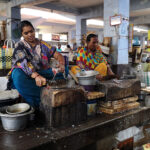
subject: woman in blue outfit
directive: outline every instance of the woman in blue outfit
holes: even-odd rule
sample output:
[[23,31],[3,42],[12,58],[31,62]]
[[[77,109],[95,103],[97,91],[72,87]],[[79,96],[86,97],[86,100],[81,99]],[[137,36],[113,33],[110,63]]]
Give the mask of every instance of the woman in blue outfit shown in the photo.
[[20,94],[25,100],[29,104],[34,107],[38,107],[40,102],[40,93],[42,86],[46,85],[46,79],[52,79],[54,74],[52,69],[50,65],[50,61],[52,57],[56,59],[59,63],[58,68],[59,72],[56,76],[56,78],[63,78],[63,74],[62,74],[65,70],[65,60],[63,56],[58,52],[57,52],[55,47],[52,47],[45,42],[36,38],[35,37],[35,31],[33,25],[28,21],[22,21],[21,24],[21,32],[24,39],[19,41],[15,46],[12,62],[12,68],[9,74],[9,77],[11,88],[16,88]]
[[62,52],[61,45],[62,44],[58,44],[57,52],[61,53]]

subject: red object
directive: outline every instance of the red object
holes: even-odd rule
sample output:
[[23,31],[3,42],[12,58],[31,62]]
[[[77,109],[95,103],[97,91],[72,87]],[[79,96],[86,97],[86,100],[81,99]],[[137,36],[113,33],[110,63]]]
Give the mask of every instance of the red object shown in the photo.
[[118,144],[118,148],[121,150],[133,150],[133,137],[132,137],[128,139],[126,139],[126,140],[121,142]]
[[3,45],[3,48],[7,48],[7,46],[5,45]]

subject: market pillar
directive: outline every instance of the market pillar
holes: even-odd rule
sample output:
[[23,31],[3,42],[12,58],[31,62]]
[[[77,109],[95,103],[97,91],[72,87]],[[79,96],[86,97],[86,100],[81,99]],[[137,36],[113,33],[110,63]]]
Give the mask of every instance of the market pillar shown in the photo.
[[99,30],[98,35],[98,39],[101,44],[103,41],[104,34],[103,30]]
[[[112,37],[112,45],[113,49],[112,56],[112,64],[117,65],[122,65],[128,64],[128,35],[129,17],[129,10],[130,0],[113,0],[113,3],[112,0],[105,0],[104,3],[104,37]],[[110,23],[110,17],[112,17],[113,16],[121,16],[121,24],[111,26]],[[118,21],[116,20],[114,21],[116,21],[115,23]]]
[[73,30],[70,29],[68,32],[68,44],[72,47],[73,47],[73,43],[75,43],[75,41],[73,41]]
[[20,38],[19,24],[21,19],[20,7],[13,7],[9,6],[7,10],[7,15],[8,19],[7,20],[7,39],[11,39],[15,41],[16,43]]
[[141,49],[143,49],[144,51],[145,47],[145,41],[146,37],[147,36],[143,35],[140,37],[140,41]]
[[81,19],[78,15],[76,18],[76,40],[77,46],[82,46],[83,42],[82,44],[82,39],[85,34],[86,37],[86,19]]

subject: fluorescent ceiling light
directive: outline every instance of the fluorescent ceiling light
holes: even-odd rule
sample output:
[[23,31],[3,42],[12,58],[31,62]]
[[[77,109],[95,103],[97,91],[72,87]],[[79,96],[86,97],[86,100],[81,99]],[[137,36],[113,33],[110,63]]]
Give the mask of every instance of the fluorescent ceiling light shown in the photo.
[[91,25],[104,26],[104,21],[98,20],[90,19],[88,20],[87,21],[87,25]]
[[138,27],[135,26],[134,29],[135,31],[140,32],[149,32],[147,31],[149,30]]
[[37,17],[41,17],[45,19],[52,19],[56,20],[65,21],[75,22],[75,20],[64,16],[59,14],[53,13],[46,11],[39,10],[35,9],[27,8],[22,8],[21,10],[21,14],[33,16]]

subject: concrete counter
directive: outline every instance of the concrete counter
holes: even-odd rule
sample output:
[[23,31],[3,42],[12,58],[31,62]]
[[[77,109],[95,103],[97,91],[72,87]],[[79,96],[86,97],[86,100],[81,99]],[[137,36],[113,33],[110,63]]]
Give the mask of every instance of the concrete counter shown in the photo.
[[103,138],[108,135],[114,134],[122,130],[135,125],[139,125],[146,124],[150,119],[150,107],[140,107],[140,108],[128,112],[120,113],[113,115],[102,114],[98,115],[94,118],[90,119],[84,123],[81,124],[77,126],[72,125],[72,127],[65,129],[55,129],[52,131],[45,130],[44,127],[39,127],[32,123],[29,124],[28,128],[22,131],[14,132],[8,132],[3,129],[1,125],[0,128],[0,150],[17,150],[38,149],[42,149],[46,150],[48,149],[59,150],[63,149],[68,150],[75,150],[86,146],[87,145],[94,143],[94,142]]

